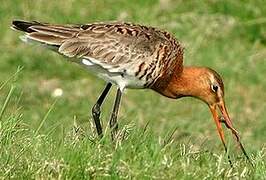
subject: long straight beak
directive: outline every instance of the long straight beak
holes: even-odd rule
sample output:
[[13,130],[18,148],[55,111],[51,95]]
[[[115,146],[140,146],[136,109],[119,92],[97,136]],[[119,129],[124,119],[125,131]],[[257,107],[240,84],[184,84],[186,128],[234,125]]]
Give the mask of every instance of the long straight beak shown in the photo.
[[[234,128],[231,120],[228,113],[224,102],[222,100],[222,102],[211,106],[211,105],[209,106],[213,116],[213,118],[216,124],[219,135],[225,148],[226,153],[227,152],[227,148],[226,146],[225,139],[221,123],[225,123],[226,127],[231,130],[232,133],[236,139],[237,142],[243,153],[251,165],[253,166],[253,164],[250,159],[248,155],[245,150],[245,149],[240,140],[240,137],[236,129]],[[218,106],[220,110],[224,120],[221,120],[219,117],[218,113],[216,109],[217,105]],[[231,164],[230,158],[229,160],[230,164]]]
[[[223,131],[221,122],[220,122],[218,113],[216,109],[216,105],[209,105],[210,110],[213,116],[213,118],[215,122],[217,129],[219,135],[224,147],[226,154],[228,150],[226,145],[224,133]],[[231,159],[228,153],[228,159],[231,166],[232,168],[233,166],[233,165],[231,161]]]

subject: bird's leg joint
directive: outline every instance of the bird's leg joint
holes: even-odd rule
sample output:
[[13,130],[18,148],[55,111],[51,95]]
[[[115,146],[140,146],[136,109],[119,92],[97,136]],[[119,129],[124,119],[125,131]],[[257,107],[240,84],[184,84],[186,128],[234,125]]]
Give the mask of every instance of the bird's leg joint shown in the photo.
[[110,120],[110,127],[112,128],[117,124],[116,119],[117,121],[117,114],[113,113],[112,114]]
[[93,106],[92,111],[92,115],[95,117],[99,117],[101,112],[100,109],[100,105],[97,103]]

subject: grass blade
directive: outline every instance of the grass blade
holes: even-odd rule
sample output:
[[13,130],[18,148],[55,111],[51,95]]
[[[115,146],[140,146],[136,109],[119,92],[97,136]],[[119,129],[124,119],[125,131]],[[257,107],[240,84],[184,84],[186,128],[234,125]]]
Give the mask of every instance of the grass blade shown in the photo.
[[11,97],[14,91],[15,87],[15,86],[12,85],[6,98],[4,103],[0,112],[0,122],[2,118],[5,111],[7,107]]
[[39,132],[44,123],[48,117],[50,113],[53,109],[57,101],[56,99],[49,109],[45,115],[37,129],[34,134],[35,137]]
[[14,80],[23,69],[23,67],[19,66],[17,69],[17,71],[3,83],[0,85],[0,91],[7,83],[8,85],[8,81],[9,83],[13,78]]

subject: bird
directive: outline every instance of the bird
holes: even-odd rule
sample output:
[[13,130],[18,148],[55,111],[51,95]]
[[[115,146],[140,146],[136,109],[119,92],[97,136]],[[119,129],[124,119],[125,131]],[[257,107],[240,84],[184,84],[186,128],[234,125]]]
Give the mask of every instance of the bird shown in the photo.
[[[224,96],[224,84],[220,75],[214,70],[208,67],[186,66],[183,65],[183,59],[184,49],[180,42],[170,33],[161,29],[132,23],[120,22],[99,22],[84,24],[68,24],[64,25],[45,23],[35,21],[13,20],[11,27],[16,30],[24,32],[24,35],[20,37],[24,42],[42,45],[66,57],[70,61],[79,64],[106,81],[106,85],[96,102],[92,108],[92,115],[98,136],[102,137],[103,133],[100,119],[101,107],[112,86],[117,86],[117,90],[112,112],[110,118],[109,124],[111,131],[111,136],[113,140],[116,138],[118,127],[117,118],[123,92],[128,88],[135,89],[150,89],[170,99],[178,99],[184,97],[193,97],[199,99],[207,104],[213,117],[219,136],[226,152],[227,148],[225,137],[222,127],[222,122],[231,131],[243,153],[249,162],[251,161],[244,148],[241,142],[238,131],[234,128],[225,105]],[[231,161],[229,155],[228,157],[231,165]]]

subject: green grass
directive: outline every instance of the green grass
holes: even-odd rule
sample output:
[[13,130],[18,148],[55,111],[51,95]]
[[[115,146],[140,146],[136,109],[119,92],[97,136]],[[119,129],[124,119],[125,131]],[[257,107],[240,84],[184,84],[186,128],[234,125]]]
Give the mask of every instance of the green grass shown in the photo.
[[[266,120],[266,6],[263,0],[246,1],[216,0],[201,1],[153,0],[133,1],[114,0],[48,1],[40,0],[25,0],[1,1],[0,12],[1,29],[0,33],[0,179],[128,179],[226,179],[230,178],[243,179],[266,179]],[[66,62],[65,58],[41,48],[26,45],[19,40],[19,34],[9,29],[11,19],[23,19],[57,23],[85,23],[97,21],[122,20],[155,26],[171,31],[185,45],[185,65],[209,66],[221,73],[225,82],[226,101],[230,114],[236,127],[240,133],[244,144],[254,163],[255,168],[250,167],[231,137],[230,131],[226,133],[234,168],[229,165],[209,111],[205,104],[192,98],[174,100],[168,99],[148,90],[128,90],[123,97],[119,117],[119,130],[124,139],[119,139],[114,145],[109,138],[108,120],[115,93],[114,88],[103,107],[102,118],[106,134],[102,140],[98,141],[91,120],[90,110],[105,83],[77,65]],[[57,87],[63,89],[63,95],[55,98],[52,94]]]

